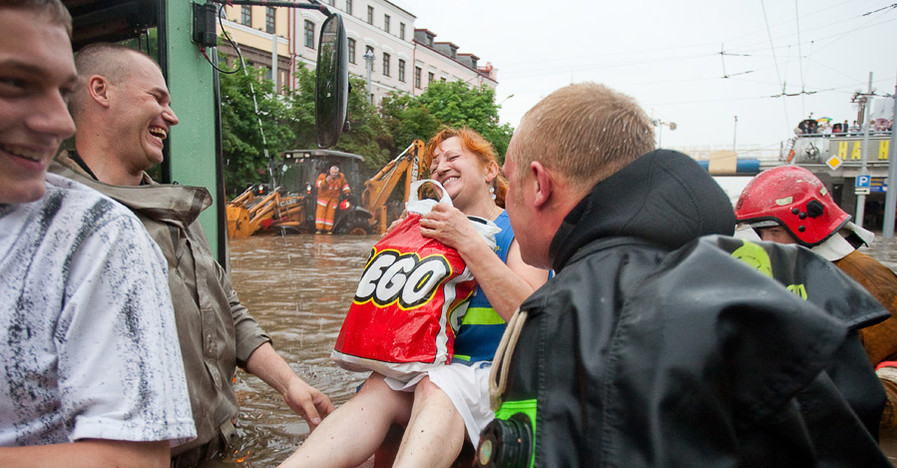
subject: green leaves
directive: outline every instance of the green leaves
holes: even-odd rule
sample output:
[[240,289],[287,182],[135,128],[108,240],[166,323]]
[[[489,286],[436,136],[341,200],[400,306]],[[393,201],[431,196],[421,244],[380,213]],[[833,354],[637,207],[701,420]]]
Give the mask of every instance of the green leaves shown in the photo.
[[[266,169],[269,162],[264,153],[266,147],[270,155],[279,155],[296,137],[288,124],[290,119],[288,103],[280,96],[274,92],[273,81],[264,78],[265,70],[249,67],[246,74],[241,71],[236,74],[220,74],[222,129],[222,145],[225,167],[225,181],[227,192],[232,195],[242,192],[248,185],[270,181]],[[250,84],[252,84],[258,105],[258,115],[255,109]],[[267,145],[263,144],[262,128]]]
[[[369,103],[366,94],[366,81],[350,75],[350,93],[348,101],[348,116],[349,126],[333,149],[362,155],[372,175],[415,139],[427,140],[443,126],[468,126],[479,132],[494,145],[502,161],[513,130],[508,124],[500,125],[494,90],[486,86],[475,88],[463,82],[433,82],[421,96],[393,93],[383,98],[379,109]],[[296,75],[298,83],[297,89],[281,94],[275,93],[272,81],[266,78],[266,70],[250,67],[248,76],[242,72],[230,75],[220,74],[223,145],[227,191],[230,196],[240,193],[250,184],[269,182],[267,171],[269,163],[279,165],[283,150],[315,148],[314,97],[315,71],[299,65]],[[258,121],[260,117],[264,129],[270,161],[265,158]],[[259,110],[257,118],[249,85],[255,90]]]

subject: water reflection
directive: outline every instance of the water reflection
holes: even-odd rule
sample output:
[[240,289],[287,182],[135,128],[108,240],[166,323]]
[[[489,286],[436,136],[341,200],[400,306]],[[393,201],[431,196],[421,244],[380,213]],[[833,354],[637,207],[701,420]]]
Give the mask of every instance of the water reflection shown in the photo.
[[[272,338],[277,349],[304,379],[330,396],[336,406],[350,399],[366,375],[341,370],[328,359],[345,314],[352,299],[357,281],[377,237],[293,235],[289,236],[259,236],[231,242],[231,262],[233,283],[241,299]],[[307,436],[308,428],[302,419],[290,411],[280,395],[254,376],[239,372],[235,388],[242,408],[239,426],[242,441],[235,459],[209,466],[273,467],[284,460]],[[897,271],[897,239],[883,239],[878,237],[867,252],[893,269]],[[885,436],[882,443],[890,454],[897,454],[897,437]]]
[[[272,339],[277,350],[306,381],[328,395],[336,405],[344,404],[367,375],[344,371],[330,362],[329,356],[346,312],[351,302],[358,279],[377,237],[304,235],[258,236],[231,242],[231,263],[233,284],[241,299]],[[236,391],[241,407],[240,431],[243,438],[236,458],[246,458],[240,465],[250,467],[271,467],[285,459],[308,435],[308,426],[287,407],[281,396],[256,377],[240,372],[236,384]]]

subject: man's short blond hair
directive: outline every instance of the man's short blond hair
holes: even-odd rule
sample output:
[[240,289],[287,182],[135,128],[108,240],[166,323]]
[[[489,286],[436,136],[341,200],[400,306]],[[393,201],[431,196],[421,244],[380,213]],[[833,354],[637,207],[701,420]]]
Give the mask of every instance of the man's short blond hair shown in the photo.
[[538,103],[525,114],[517,130],[520,140],[515,142],[514,160],[518,177],[523,176],[532,161],[539,161],[545,167],[562,175],[573,190],[584,192],[638,158],[654,149],[654,135],[652,121],[632,98],[597,83],[582,83],[568,86],[555,91]]
[[76,54],[75,63],[79,78],[79,84],[70,101],[69,108],[73,116],[77,118],[79,113],[84,109],[88,93],[86,80],[95,75],[101,76],[111,83],[117,85],[127,79],[133,67],[135,56],[142,56],[153,62],[158,68],[158,63],[151,57],[142,51],[131,48],[124,45],[113,43],[93,43],[83,48]]
[[0,3],[0,9],[8,8],[15,9],[24,9],[43,12],[49,15],[54,22],[64,27],[70,40],[72,36],[72,19],[70,13],[60,0],[2,0]]

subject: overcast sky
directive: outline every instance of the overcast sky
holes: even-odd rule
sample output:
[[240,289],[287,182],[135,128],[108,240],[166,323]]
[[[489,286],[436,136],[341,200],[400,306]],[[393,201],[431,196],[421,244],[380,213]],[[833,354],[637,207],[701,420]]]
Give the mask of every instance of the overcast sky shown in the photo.
[[497,101],[501,102],[500,119],[516,127],[522,115],[545,95],[572,82],[597,81],[634,97],[653,118],[676,123],[678,129],[661,128],[662,147],[713,145],[721,149],[747,145],[774,148],[790,136],[799,121],[809,115],[854,121],[858,114],[850,100],[856,90],[866,91],[870,72],[878,95],[893,95],[897,81],[897,9],[893,0],[771,0],[735,1],[701,0],[660,1],[482,0],[394,0],[416,16],[415,28],[426,28],[437,34],[436,40],[452,42],[460,47],[459,52],[477,54],[481,65],[490,62],[498,69]]

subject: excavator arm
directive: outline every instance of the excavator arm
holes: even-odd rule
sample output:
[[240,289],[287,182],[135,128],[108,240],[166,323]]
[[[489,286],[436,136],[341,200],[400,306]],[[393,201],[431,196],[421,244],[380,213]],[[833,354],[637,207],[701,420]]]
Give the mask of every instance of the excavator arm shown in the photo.
[[423,168],[421,167],[424,148],[424,142],[417,138],[403,151],[366,182],[364,191],[362,195],[362,205],[373,217],[372,224],[378,227],[379,232],[386,232],[386,203],[400,181],[404,180],[404,201],[408,200],[411,183],[419,178]]

